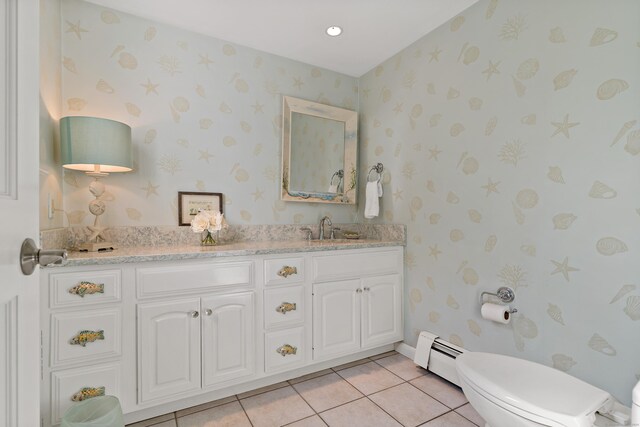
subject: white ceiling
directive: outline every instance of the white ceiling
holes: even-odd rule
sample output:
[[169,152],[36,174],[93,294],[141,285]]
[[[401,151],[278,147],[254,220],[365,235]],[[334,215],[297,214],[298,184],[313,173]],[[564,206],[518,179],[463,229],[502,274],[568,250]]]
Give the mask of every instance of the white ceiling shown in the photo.
[[[87,0],[93,3],[196,32],[356,77],[360,76],[469,7],[479,0],[177,0]],[[333,25],[341,26],[344,31],[342,36],[333,38],[325,34],[326,28]]]

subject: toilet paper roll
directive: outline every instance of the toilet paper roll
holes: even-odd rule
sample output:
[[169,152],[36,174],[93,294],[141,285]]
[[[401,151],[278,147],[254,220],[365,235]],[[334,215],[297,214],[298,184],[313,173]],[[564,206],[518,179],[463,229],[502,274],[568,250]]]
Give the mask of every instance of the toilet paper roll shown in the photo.
[[490,303],[484,303],[481,308],[481,316],[485,319],[493,321],[504,324],[508,324],[511,320],[510,307],[508,306]]

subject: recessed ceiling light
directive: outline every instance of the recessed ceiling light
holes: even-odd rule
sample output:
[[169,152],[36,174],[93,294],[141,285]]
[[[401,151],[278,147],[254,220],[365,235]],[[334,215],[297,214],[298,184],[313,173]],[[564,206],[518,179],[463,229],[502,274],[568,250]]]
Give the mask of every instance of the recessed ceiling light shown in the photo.
[[326,33],[330,36],[334,37],[339,36],[342,32],[342,28],[338,26],[331,26],[326,29]]

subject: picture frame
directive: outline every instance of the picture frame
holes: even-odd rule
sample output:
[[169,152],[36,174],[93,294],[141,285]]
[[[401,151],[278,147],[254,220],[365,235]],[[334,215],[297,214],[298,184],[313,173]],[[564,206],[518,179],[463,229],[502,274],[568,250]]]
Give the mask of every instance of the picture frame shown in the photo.
[[200,210],[217,210],[221,213],[223,213],[223,193],[195,192],[178,192],[178,216],[179,226],[189,226],[191,221]]

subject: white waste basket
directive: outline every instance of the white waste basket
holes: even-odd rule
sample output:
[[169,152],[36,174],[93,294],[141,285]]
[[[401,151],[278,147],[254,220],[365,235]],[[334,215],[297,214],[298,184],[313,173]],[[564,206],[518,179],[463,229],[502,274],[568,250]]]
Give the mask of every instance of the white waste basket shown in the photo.
[[73,406],[66,411],[62,418],[61,427],[124,427],[123,417],[121,407],[117,398],[113,396],[101,396],[88,399]]

